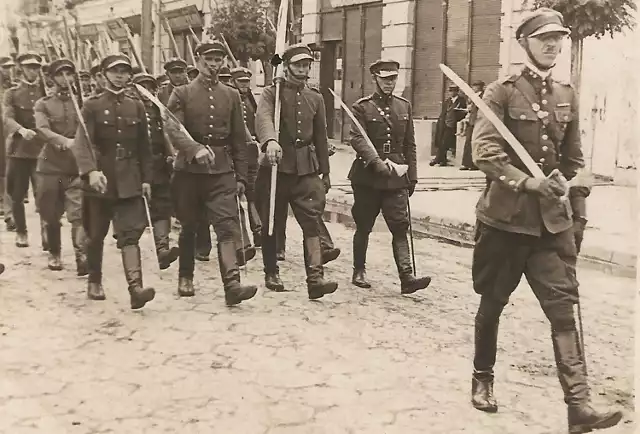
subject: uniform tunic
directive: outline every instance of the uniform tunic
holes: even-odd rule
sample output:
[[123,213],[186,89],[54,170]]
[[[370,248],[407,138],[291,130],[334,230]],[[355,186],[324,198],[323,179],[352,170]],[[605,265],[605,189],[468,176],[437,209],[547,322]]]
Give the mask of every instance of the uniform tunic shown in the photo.
[[[57,223],[65,210],[68,219],[72,223],[81,221],[82,215],[82,185],[74,155],[69,147],[76,133],[78,125],[78,119],[69,93],[64,91],[58,91],[52,95],[45,97],[37,101],[34,109],[36,129],[46,142],[38,158],[37,169],[37,200],[42,218],[49,223]],[[67,148],[61,149],[64,144]]]
[[[350,142],[357,154],[349,174],[354,193],[354,203],[352,207],[352,215],[359,231],[370,233],[378,214],[382,211],[391,233],[404,233],[408,228],[407,202],[408,198],[407,187],[417,182],[417,169],[416,148],[411,104],[405,99],[394,95],[386,96],[377,92],[353,103],[353,114],[367,133],[375,149],[369,146],[357,127],[352,126],[350,134]],[[407,175],[401,178],[394,174],[387,178],[374,172],[371,164],[375,159],[389,160],[395,163],[408,165]]]
[[[574,301],[578,286],[575,271],[577,253],[572,230],[574,211],[583,218],[585,210],[584,203],[589,191],[584,188],[571,188],[571,201],[544,198],[524,190],[524,182],[531,174],[487,118],[480,111],[473,133],[473,153],[475,165],[487,175],[487,185],[478,202],[476,212],[478,223],[474,253],[473,270],[474,287],[477,292],[491,297],[504,305],[524,273],[546,313],[552,301]],[[570,85],[543,78],[526,67],[521,73],[493,83],[486,90],[483,99],[505,124],[547,175],[557,168],[569,181],[584,164],[579,133],[577,96]]]
[[85,101],[82,112],[89,134],[88,139],[80,126],[76,133],[76,142],[73,150],[79,169],[80,175],[86,178],[89,173],[95,170],[102,171],[107,179],[107,189],[105,194],[100,194],[87,186],[83,203],[85,229],[91,239],[103,239],[107,234],[110,221],[113,222],[119,248],[129,245],[136,245],[147,224],[142,195],[142,183],[151,183],[153,174],[152,169],[152,160],[145,109],[141,101],[131,98],[123,91],[115,93],[109,89]]

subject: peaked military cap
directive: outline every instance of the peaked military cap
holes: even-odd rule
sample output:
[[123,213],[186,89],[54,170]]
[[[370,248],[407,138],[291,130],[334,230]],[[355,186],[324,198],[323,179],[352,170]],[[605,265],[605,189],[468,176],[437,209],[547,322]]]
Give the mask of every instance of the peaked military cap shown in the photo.
[[305,44],[300,43],[292,45],[285,50],[282,56],[283,61],[287,63],[293,63],[308,59],[313,61],[314,60],[311,49]]
[[242,80],[240,81],[250,80],[252,76],[252,72],[248,68],[240,67],[236,67],[231,70],[231,75],[234,80]]
[[18,64],[23,65],[34,65],[41,66],[43,61],[42,57],[38,53],[32,52],[27,52],[19,55],[16,60]]
[[86,79],[90,78],[90,73],[88,71],[84,70],[79,70],[78,73],[79,78],[83,78]]
[[76,73],[76,69],[74,64],[71,60],[66,58],[58,59],[51,62],[49,66],[48,71],[49,75],[53,76],[57,74],[60,70],[65,69],[70,69],[72,73]]
[[100,61],[96,61],[91,67],[89,71],[89,72],[91,76],[95,76],[97,73],[101,71],[101,63]]
[[216,40],[205,42],[199,43],[194,49],[194,54],[198,55],[202,55],[214,52],[218,52],[225,55],[227,54],[224,45],[220,42]]
[[387,59],[379,59],[370,65],[369,69],[372,74],[382,78],[385,78],[399,75],[399,69],[400,65],[398,61]]
[[169,80],[168,76],[165,74],[161,74],[156,77],[156,82],[158,86],[160,86],[164,83]]
[[192,73],[190,72],[198,71],[198,69],[193,65],[188,65],[187,68],[187,73]]
[[145,73],[138,73],[140,74],[135,74],[132,79],[133,84],[141,84],[145,82],[151,83],[155,86],[157,86],[156,80],[152,75]]
[[101,62],[101,68],[105,71],[118,65],[124,65],[129,67],[129,69],[132,69],[130,58],[126,55],[122,53],[116,53],[118,54],[107,55]]
[[218,73],[218,77],[231,77],[231,73],[229,67],[225,66],[222,66],[219,71]]
[[519,39],[525,37],[534,37],[546,33],[555,32],[559,32],[566,35],[570,34],[570,30],[565,27],[563,16],[560,12],[549,8],[541,8],[526,14],[516,29],[516,38]]
[[164,65],[164,71],[168,71],[176,69],[186,69],[187,67],[187,63],[183,60],[179,58],[170,58]]
[[9,67],[14,66],[16,65],[14,61],[11,57],[7,56],[2,56],[4,57],[0,57],[0,67]]

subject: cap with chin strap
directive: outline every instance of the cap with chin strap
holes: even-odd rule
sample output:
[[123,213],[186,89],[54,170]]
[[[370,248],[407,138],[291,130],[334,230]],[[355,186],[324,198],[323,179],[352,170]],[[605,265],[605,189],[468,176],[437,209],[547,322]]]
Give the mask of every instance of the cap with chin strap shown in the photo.
[[152,84],[152,85],[157,87],[156,79],[151,75],[146,73],[140,73],[133,76],[132,81],[134,84],[138,84],[142,85],[143,83],[147,83]]
[[1,57],[0,58],[0,67],[11,67],[16,65],[16,64],[11,57],[5,56]]
[[231,75],[234,80],[243,81],[248,81],[250,80],[252,76],[252,72],[247,68],[241,67],[237,67],[231,70]]
[[164,63],[164,71],[181,70],[186,70],[187,68],[187,64],[183,59],[177,58],[173,58]]
[[74,63],[69,59],[61,58],[63,59],[56,59],[49,65],[48,72],[50,76],[54,76],[63,69],[67,69],[71,70],[71,73],[75,73],[76,69]]
[[126,65],[131,71],[132,67],[131,62],[128,56],[122,53],[116,53],[118,54],[107,55],[101,62],[101,67],[104,72],[116,66],[121,65]]
[[231,78],[231,72],[228,66],[223,66],[219,69],[218,76],[220,78]]
[[397,76],[399,73],[399,69],[400,65],[398,61],[387,59],[379,59],[370,65],[369,69],[372,75],[382,78],[385,78]]
[[224,46],[221,42],[214,40],[215,41],[203,42],[199,43],[194,49],[194,55],[203,55],[211,53],[218,53],[226,55],[226,50]]
[[289,64],[298,62],[304,60],[314,60],[311,49],[305,44],[296,44],[287,48],[284,52],[282,58],[285,63]]
[[34,52],[27,52],[18,56],[16,60],[19,65],[24,66],[42,66],[42,56]]
[[547,33],[557,32],[566,35],[570,34],[570,29],[566,28],[562,14],[555,10],[548,8],[541,8],[527,14],[521,21],[516,30],[516,38],[518,39],[530,37],[535,37]]

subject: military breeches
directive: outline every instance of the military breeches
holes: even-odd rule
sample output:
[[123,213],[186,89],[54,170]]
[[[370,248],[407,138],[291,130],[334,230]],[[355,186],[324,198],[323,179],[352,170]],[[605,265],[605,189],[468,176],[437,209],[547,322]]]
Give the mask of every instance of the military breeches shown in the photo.
[[408,191],[404,189],[383,190],[361,185],[352,185],[354,196],[354,203],[352,207],[352,215],[358,232],[369,234],[375,223],[377,216],[381,212],[391,233],[401,235],[407,232],[409,225],[408,213],[407,209],[408,205]]
[[258,170],[258,161],[259,151],[256,146],[252,145],[248,145],[248,150],[247,156],[248,162],[248,176],[246,189],[245,194],[247,201],[251,202],[255,201],[255,188]]
[[319,176],[315,174],[301,176],[282,173],[278,173],[276,191],[274,221],[274,236],[268,237],[269,205],[271,166],[260,166],[259,173],[260,182],[257,183],[257,195],[261,196],[263,201],[261,208],[262,232],[262,247],[265,270],[272,272],[277,270],[276,248],[276,231],[285,224],[282,218],[286,219],[288,206],[291,205],[293,213],[302,230],[304,239],[319,236],[318,218],[323,214],[326,200],[324,186]]
[[162,220],[169,220],[173,213],[173,207],[171,193],[171,187],[169,183],[164,183],[160,184],[152,184],[151,189],[151,199],[149,204],[151,219],[154,222]]
[[7,191],[12,200],[12,210],[16,227],[17,233],[26,233],[27,230],[26,223],[25,207],[23,201],[27,196],[30,180],[35,188],[35,184],[33,182],[37,161],[36,159],[17,158],[10,158],[7,167]]
[[578,294],[578,282],[576,278],[576,267],[577,255],[572,229],[557,234],[543,233],[541,237],[537,237],[503,231],[478,222],[473,258],[472,270],[474,289],[477,293],[499,305],[504,306],[524,275],[551,324],[553,330],[558,331],[574,330],[575,326],[573,314],[573,304],[577,302]]
[[139,240],[148,224],[143,198],[137,197],[122,199],[110,199],[84,195],[83,201],[83,224],[90,243],[95,244],[101,244],[106,236],[111,222],[113,222],[113,231],[117,241],[117,248],[133,245],[138,245]]
[[41,218],[50,225],[58,225],[62,216],[66,212],[67,221],[73,224],[82,220],[82,205],[83,197],[82,182],[79,176],[71,176],[62,174],[36,173],[36,202],[38,205]]

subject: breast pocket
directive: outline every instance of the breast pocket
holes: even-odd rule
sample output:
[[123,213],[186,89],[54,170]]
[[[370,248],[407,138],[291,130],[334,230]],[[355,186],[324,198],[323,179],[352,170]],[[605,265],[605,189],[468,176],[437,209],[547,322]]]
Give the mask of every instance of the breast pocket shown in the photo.
[[65,117],[63,116],[51,116],[49,119],[49,123],[52,130],[57,132],[66,130],[67,128],[67,123],[68,123]]
[[136,118],[122,118],[122,124],[119,129],[119,134],[120,133],[123,140],[133,140],[137,139],[139,128],[141,121]]
[[508,112],[509,123],[513,128],[513,132],[516,137],[537,137],[540,121],[536,113],[530,107],[509,107]]
[[566,129],[568,124],[575,118],[572,112],[570,107],[561,107],[554,110],[555,119],[560,128],[562,133],[564,133]]

